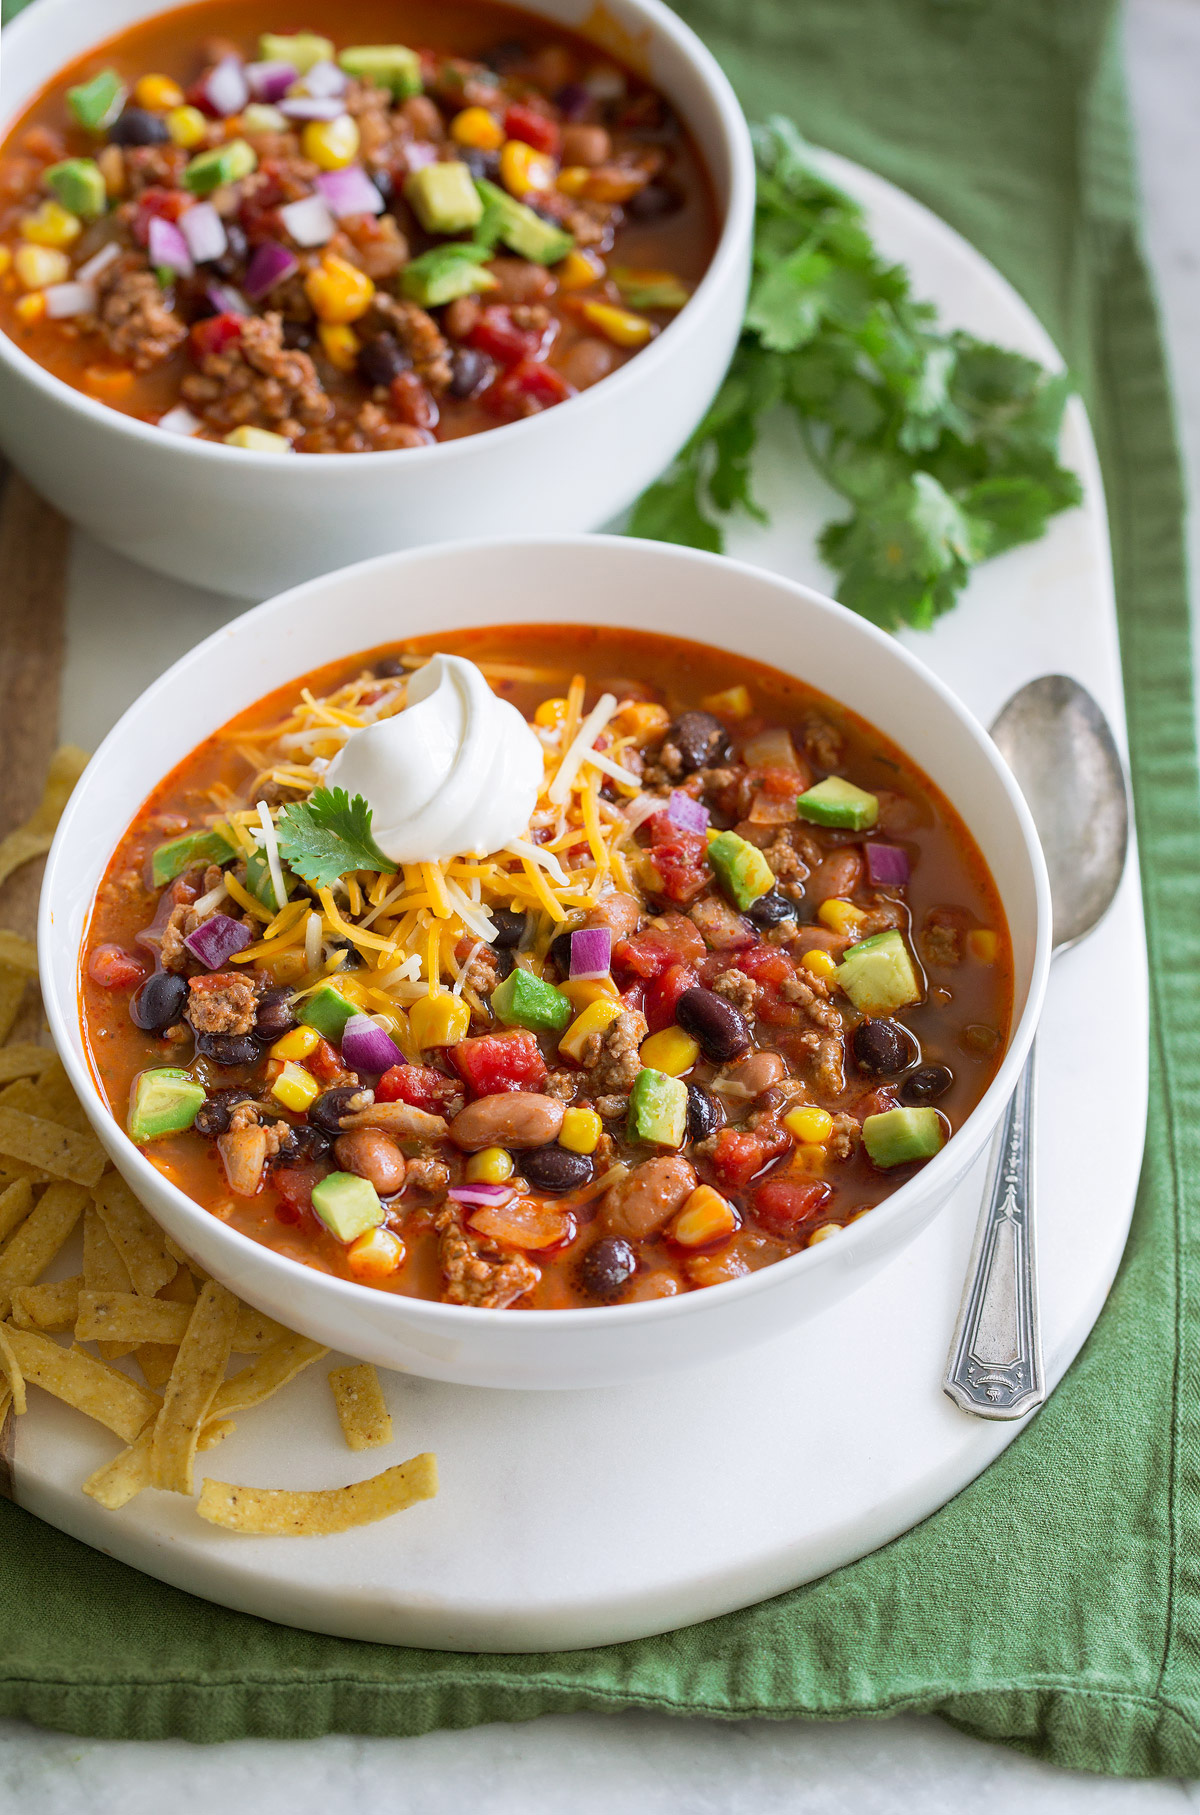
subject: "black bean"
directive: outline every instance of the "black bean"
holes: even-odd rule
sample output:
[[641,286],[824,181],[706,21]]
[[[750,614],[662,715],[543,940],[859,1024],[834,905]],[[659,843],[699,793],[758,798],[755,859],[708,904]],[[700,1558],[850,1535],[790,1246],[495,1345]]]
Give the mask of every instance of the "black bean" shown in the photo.
[[494,909],[492,919],[497,934],[493,944],[493,950],[512,949],[518,945],[526,930],[527,916],[503,909]]
[[249,253],[249,245],[244,231],[236,221],[227,219],[224,223],[227,243],[225,252],[211,264],[216,275],[228,281],[234,281],[240,277]]
[[448,390],[450,395],[459,399],[470,399],[489,385],[496,371],[492,363],[483,353],[473,349],[463,348],[455,351],[452,360],[452,372]]
[[942,1097],[955,1081],[952,1071],[944,1065],[924,1065],[915,1070],[905,1078],[897,1093],[901,1102],[908,1106],[915,1107],[933,1103]]
[[197,1113],[193,1126],[202,1136],[212,1139],[228,1131],[232,1111],[241,1103],[255,1100],[254,1092],[243,1087],[235,1086],[210,1091]]
[[222,1069],[256,1064],[261,1056],[258,1044],[251,1035],[242,1035],[223,1033],[197,1033],[195,1037],[196,1052]]
[[365,340],[358,353],[356,362],[358,374],[366,385],[388,386],[393,379],[411,368],[412,360],[392,334],[382,333]]
[[635,193],[624,206],[631,217],[640,221],[656,220],[677,212],[683,205],[683,196],[678,190],[665,184],[648,183]]
[[257,1006],[255,1034],[260,1041],[269,1044],[282,1037],[297,1025],[292,1006],[292,991],[286,987],[269,990],[261,998]]
[[374,677],[378,679],[400,678],[409,672],[400,658],[393,657],[384,659],[374,664],[372,671]]
[[854,1029],[851,1041],[854,1060],[859,1070],[870,1076],[893,1076],[912,1066],[919,1054],[915,1040],[906,1028],[890,1019],[865,1019]]
[[281,1138],[279,1150],[271,1163],[288,1164],[309,1163],[323,1157],[329,1150],[332,1144],[332,1137],[323,1131],[310,1125],[291,1126]]
[[324,1132],[334,1135],[342,1133],[340,1119],[344,1115],[352,1113],[351,1101],[360,1094],[359,1086],[335,1086],[319,1095],[309,1107],[307,1113],[309,1122]]
[[145,1031],[161,1035],[181,1019],[189,995],[187,983],[183,977],[168,971],[157,971],[147,978],[131,998],[129,1006],[130,1016],[136,1026]]
[[590,1156],[573,1152],[553,1142],[543,1146],[523,1151],[516,1156],[518,1166],[522,1174],[535,1189],[550,1194],[559,1194],[586,1184],[593,1175],[593,1163]]
[[311,324],[296,320],[285,320],[282,325],[282,341],[287,349],[295,351],[307,351],[314,343],[315,335]]
[[751,1044],[750,1032],[745,1019],[733,1005],[706,988],[695,986],[683,992],[676,1003],[676,1020],[683,1029],[698,1041],[706,1057],[715,1063],[724,1063],[748,1051]]
[[565,932],[554,936],[549,947],[549,955],[557,967],[562,978],[567,979],[570,973],[572,933]]
[[527,45],[521,40],[515,38],[503,40],[488,52],[484,60],[493,72],[502,74],[510,71],[525,61],[530,53]]
[[592,97],[588,89],[577,83],[568,83],[555,94],[555,102],[564,120],[570,122],[579,122],[590,111],[592,104]]
[[366,968],[366,960],[356,946],[350,940],[343,938],[326,941],[330,951],[341,950],[346,954],[339,968],[342,971],[351,971]]
[[459,152],[460,160],[466,165],[472,177],[476,180],[494,180],[499,171],[500,160],[497,152],[471,148]]
[[747,911],[748,918],[755,924],[764,928],[773,927],[788,919],[797,918],[797,904],[778,889],[773,889],[766,894],[758,898]]
[[586,1295],[600,1302],[611,1303],[621,1296],[636,1270],[637,1264],[636,1254],[628,1242],[618,1237],[603,1237],[592,1244],[583,1255],[578,1270],[579,1285]]
[[695,1143],[706,1139],[718,1131],[725,1121],[725,1111],[717,1098],[696,1084],[687,1083],[687,1133],[689,1141]]
[[697,710],[683,712],[667,730],[664,741],[678,749],[683,760],[683,773],[690,773],[705,767],[717,766],[730,756],[730,748],[725,727],[711,714]]
[[110,143],[122,146],[146,146],[170,142],[170,134],[165,120],[161,115],[136,107],[127,107],[108,130],[107,136]]
[[392,201],[395,191],[395,185],[390,172],[383,168],[376,168],[369,172],[371,180],[386,204]]

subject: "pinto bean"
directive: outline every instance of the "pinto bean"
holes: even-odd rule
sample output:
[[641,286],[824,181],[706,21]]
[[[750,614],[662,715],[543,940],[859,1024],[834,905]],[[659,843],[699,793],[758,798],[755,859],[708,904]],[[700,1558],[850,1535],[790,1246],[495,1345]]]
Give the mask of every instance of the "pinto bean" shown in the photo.
[[846,846],[831,852],[819,863],[806,885],[806,894],[810,900],[819,903],[830,898],[850,897],[861,884],[863,873],[863,858],[857,846]]
[[725,1067],[713,1082],[713,1090],[732,1098],[755,1099],[787,1077],[787,1065],[778,1052],[763,1050],[751,1054],[739,1062]]
[[641,907],[633,896],[618,891],[603,897],[588,915],[584,924],[590,927],[607,927],[611,932],[614,943],[629,937],[637,930],[641,917]]
[[593,168],[605,163],[611,157],[612,145],[610,134],[604,127],[592,124],[574,124],[565,127],[562,134],[561,162],[567,166],[585,166]]
[[401,1190],[404,1183],[406,1164],[403,1153],[393,1140],[378,1128],[360,1127],[342,1134],[334,1144],[334,1156],[338,1166],[344,1171],[356,1174],[369,1182],[381,1198],[393,1195]]
[[625,1179],[610,1187],[601,1202],[600,1218],[612,1235],[639,1242],[661,1229],[680,1208],[697,1185],[697,1176],[692,1166],[680,1157],[671,1155],[656,1158],[637,1164]]
[[464,1151],[476,1152],[493,1145],[518,1150],[540,1147],[554,1141],[562,1126],[564,1102],[549,1096],[529,1092],[513,1091],[489,1095],[469,1104],[454,1117],[448,1131],[456,1145]]
[[562,375],[579,390],[585,390],[608,375],[615,368],[619,358],[618,349],[610,343],[593,336],[584,336],[573,343],[562,356],[558,362]]
[[488,268],[496,279],[498,286],[492,294],[493,300],[509,304],[534,304],[547,302],[557,291],[557,281],[545,266],[519,258],[500,257],[492,260]]

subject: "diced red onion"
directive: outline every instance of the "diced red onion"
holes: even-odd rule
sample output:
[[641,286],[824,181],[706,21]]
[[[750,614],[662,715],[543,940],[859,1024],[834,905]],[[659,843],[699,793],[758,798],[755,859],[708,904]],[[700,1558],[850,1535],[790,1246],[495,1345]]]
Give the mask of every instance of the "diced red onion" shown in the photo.
[[674,789],[670,794],[666,811],[671,822],[682,830],[703,835],[710,823],[709,809],[682,790]]
[[227,233],[220,215],[211,203],[201,201],[186,209],[179,219],[178,225],[193,259],[198,264],[217,259],[225,253],[228,245]]
[[231,55],[219,62],[210,70],[203,83],[203,92],[210,107],[219,117],[228,117],[240,112],[250,98],[250,90],[241,58]]
[[217,970],[233,955],[250,944],[252,937],[251,931],[239,921],[223,913],[217,913],[199,925],[183,942],[189,951],[210,970]]
[[313,247],[327,243],[336,232],[336,223],[323,195],[313,194],[279,209],[279,218],[292,238],[302,247]]
[[384,209],[383,197],[362,166],[352,165],[343,169],[321,173],[316,180],[317,188],[334,216],[338,219],[354,215],[379,215]]
[[303,76],[303,86],[307,95],[320,98],[335,97],[344,94],[347,84],[347,74],[331,61],[323,60],[312,65]]
[[272,288],[299,269],[299,264],[293,253],[277,242],[267,240],[256,248],[247,267],[243,281],[244,293],[254,301],[262,300]]
[[95,287],[85,282],[71,281],[47,287],[43,292],[46,317],[53,319],[65,319],[94,311],[97,300]]
[[257,100],[273,104],[277,103],[286,95],[288,90],[298,79],[298,73],[293,65],[277,59],[250,63],[245,66],[244,73],[251,92]]
[[329,121],[337,119],[345,110],[339,97],[297,96],[288,95],[276,103],[284,115],[291,119],[303,121]]
[[425,141],[415,141],[403,147],[401,153],[406,169],[410,174],[421,168],[439,160],[437,146]]
[[490,1206],[494,1207],[508,1202],[514,1195],[512,1187],[507,1185],[493,1185],[481,1184],[456,1186],[447,1191],[447,1196],[450,1200],[464,1205],[477,1207]]
[[366,1015],[356,1014],[347,1019],[340,1042],[343,1060],[350,1069],[381,1074],[393,1066],[406,1064],[404,1055],[388,1033]]
[[580,928],[571,934],[570,959],[570,979],[591,979],[606,976],[610,971],[612,935],[608,927]]
[[910,879],[910,863],[906,852],[901,847],[869,841],[863,846],[870,882],[876,886],[898,886],[907,884]]
[[187,437],[196,433],[203,425],[195,415],[183,405],[177,405],[158,419],[157,426],[167,432]]
[[234,286],[210,281],[205,288],[206,298],[217,313],[229,313],[247,315],[253,313],[252,307],[243,294]]
[[152,266],[166,268],[182,276],[190,276],[194,269],[187,242],[177,226],[161,217],[154,216],[149,220],[148,239],[149,260]]
[[121,248],[115,241],[110,241],[78,268],[75,274],[76,281],[91,285],[101,273],[120,256]]

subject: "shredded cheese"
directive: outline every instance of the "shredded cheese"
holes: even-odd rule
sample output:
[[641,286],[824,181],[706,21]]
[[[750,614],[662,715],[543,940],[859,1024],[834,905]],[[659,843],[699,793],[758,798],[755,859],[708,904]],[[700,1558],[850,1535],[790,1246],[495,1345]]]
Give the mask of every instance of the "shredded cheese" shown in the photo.
[[281,910],[286,905],[288,897],[284,880],[276,832],[269,808],[264,800],[259,800],[255,805],[262,831],[263,844],[271,878],[276,910]]
[[611,693],[604,693],[585,719],[566,751],[555,775],[547,790],[547,797],[552,804],[561,805],[567,801],[579,769],[596,738],[605,727],[618,709],[618,702]]

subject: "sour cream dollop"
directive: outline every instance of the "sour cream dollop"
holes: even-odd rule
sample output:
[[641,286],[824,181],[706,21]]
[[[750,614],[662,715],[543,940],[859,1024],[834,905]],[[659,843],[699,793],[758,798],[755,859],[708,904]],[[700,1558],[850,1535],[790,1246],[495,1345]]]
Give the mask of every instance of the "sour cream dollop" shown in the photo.
[[434,861],[493,852],[526,831],[543,782],[543,746],[515,706],[495,696],[477,665],[459,656],[437,654],[409,680],[406,707],[396,715],[354,732],[328,767],[325,784],[364,796],[373,813],[372,833],[381,851],[395,863]]

